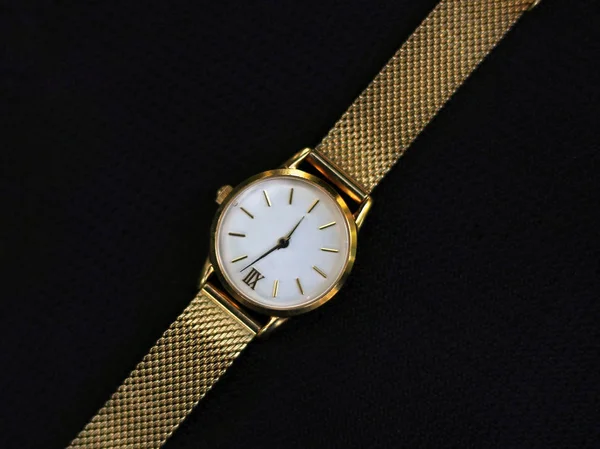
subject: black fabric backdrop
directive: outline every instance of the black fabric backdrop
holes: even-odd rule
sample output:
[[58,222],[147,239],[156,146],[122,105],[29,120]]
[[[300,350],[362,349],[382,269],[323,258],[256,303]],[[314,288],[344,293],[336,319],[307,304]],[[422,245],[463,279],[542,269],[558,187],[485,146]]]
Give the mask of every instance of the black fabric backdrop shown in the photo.
[[[165,447],[169,448],[365,448],[497,447],[506,448],[600,447],[599,403],[600,231],[596,216],[600,201],[598,126],[598,2],[546,0],[522,20],[425,131],[374,193],[374,208],[361,234],[357,265],[343,292],[325,307],[291,321],[268,341],[252,344]],[[327,2],[190,2],[37,4],[3,7],[0,16],[3,39],[0,79],[2,195],[2,310],[0,318],[1,395],[0,448],[64,448],[193,297],[198,274],[206,254],[216,188],[274,167],[300,148],[317,143],[436,2],[349,0]]]

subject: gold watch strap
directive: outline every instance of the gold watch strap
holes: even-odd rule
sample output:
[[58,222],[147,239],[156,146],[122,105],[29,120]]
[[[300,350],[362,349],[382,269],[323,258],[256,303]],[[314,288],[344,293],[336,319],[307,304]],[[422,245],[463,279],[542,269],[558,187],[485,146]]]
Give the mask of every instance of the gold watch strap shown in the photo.
[[216,300],[205,286],[169,328],[119,388],[71,443],[68,448],[102,449],[127,448],[137,449],[159,448],[209,390],[257,333],[245,324]]
[[[540,0],[442,0],[328,134],[317,149],[352,177],[368,192],[372,190],[420,132],[472,71],[525,11]],[[155,449],[160,447],[258,332],[258,327],[250,325],[233,309],[224,307],[207,285],[171,326],[105,405],[68,447],[74,449],[109,449],[120,448]]]
[[316,149],[326,156],[349,175],[369,193],[393,166],[417,136],[483,59],[489,53],[524,12],[537,4],[540,0],[442,0],[344,114]]

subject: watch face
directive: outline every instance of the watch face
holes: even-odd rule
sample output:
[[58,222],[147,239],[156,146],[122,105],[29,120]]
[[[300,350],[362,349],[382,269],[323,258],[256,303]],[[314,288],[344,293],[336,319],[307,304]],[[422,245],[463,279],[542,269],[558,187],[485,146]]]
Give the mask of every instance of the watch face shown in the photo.
[[315,177],[297,170],[283,169],[261,174],[236,189],[224,205],[213,230],[213,253],[217,271],[228,290],[248,306],[263,312],[282,315],[300,313],[320,305],[336,293],[353,264],[356,245],[356,227],[351,214],[344,202],[335,192]]

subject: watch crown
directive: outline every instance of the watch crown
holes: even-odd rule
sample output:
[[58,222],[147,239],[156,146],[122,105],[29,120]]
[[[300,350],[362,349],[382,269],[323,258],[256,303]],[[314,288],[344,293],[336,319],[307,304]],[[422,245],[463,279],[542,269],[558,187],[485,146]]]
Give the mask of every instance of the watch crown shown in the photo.
[[229,195],[233,189],[232,186],[228,185],[224,185],[218,189],[216,197],[216,203],[220,206],[223,202]]

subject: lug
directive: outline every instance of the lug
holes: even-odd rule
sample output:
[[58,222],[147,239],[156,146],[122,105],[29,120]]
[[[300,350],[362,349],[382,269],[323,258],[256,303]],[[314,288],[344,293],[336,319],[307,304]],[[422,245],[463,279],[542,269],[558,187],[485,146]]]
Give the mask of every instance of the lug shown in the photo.
[[203,288],[209,278],[214,272],[214,268],[212,264],[209,259],[210,258],[207,258],[202,268],[198,283],[198,288],[201,289]]
[[361,203],[358,209],[354,214],[355,222],[359,232],[372,206],[373,201],[371,197],[367,196]]
[[302,163],[311,152],[312,150],[309,148],[305,148],[299,152],[294,155],[289,159],[281,166],[284,168],[288,168],[295,169],[300,165],[298,164]]
[[267,338],[270,334],[289,319],[286,317],[270,317],[270,318],[267,324],[263,326],[257,334],[257,338]]

